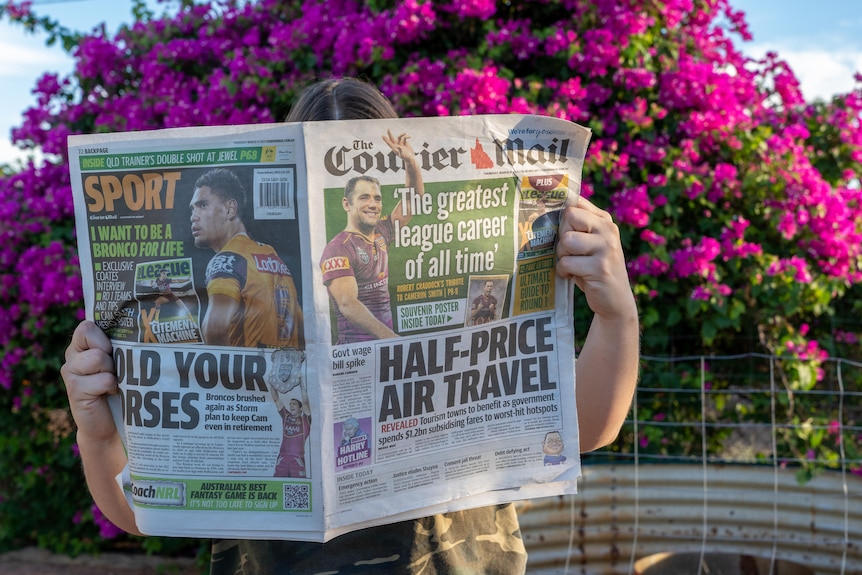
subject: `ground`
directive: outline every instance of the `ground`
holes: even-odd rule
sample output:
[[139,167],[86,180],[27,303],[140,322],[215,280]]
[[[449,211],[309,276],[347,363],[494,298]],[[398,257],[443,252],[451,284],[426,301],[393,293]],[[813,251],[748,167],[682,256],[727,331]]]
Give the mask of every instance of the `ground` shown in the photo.
[[35,548],[27,548],[0,555],[0,572],[4,575],[200,575],[201,571],[195,564],[193,559],[182,558],[174,559],[129,554],[105,553],[98,556],[82,556],[74,558],[52,554],[44,550]]

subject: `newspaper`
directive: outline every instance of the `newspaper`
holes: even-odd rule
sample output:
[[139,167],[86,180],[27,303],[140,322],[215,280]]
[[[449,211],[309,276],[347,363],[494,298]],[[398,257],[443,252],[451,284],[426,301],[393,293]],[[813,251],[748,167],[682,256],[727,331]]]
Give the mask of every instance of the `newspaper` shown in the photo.
[[[86,312],[110,337],[121,392],[111,403],[130,463],[120,480],[142,532],[153,535],[325,541],[353,529],[483,505],[574,492],[580,471],[574,373],[573,285],[555,275],[554,243],[561,208],[577,202],[589,130],[563,120],[525,115],[481,116],[189,128],[69,137],[69,156]],[[221,193],[235,183],[248,197]]]

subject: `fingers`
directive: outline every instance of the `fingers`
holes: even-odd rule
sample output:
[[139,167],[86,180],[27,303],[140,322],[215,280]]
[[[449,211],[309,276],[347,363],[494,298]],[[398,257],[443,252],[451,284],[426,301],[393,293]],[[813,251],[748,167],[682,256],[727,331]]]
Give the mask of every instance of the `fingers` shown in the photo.
[[113,440],[117,432],[109,406],[105,398],[119,392],[112,354],[112,348],[109,338],[93,322],[85,321],[77,327],[65,355],[66,361],[60,370],[65,384],[71,410],[78,428],[78,438],[86,437],[88,441]]
[[382,138],[387,145],[397,154],[403,158],[408,152],[412,154],[412,149],[409,143],[410,136],[406,133],[402,133],[397,136],[394,136],[391,130],[387,130],[387,134],[383,134]]
[[566,207],[561,215],[556,252],[557,256],[557,272],[561,277],[573,279],[586,296],[588,304],[595,313],[607,316],[621,315],[628,312],[632,300],[627,271],[618,228],[610,215],[581,197],[576,207]]
[[108,355],[112,354],[112,346],[110,341],[106,334],[95,324],[91,321],[85,320],[78,325],[73,334],[71,342],[67,348],[65,354],[66,361],[69,361],[78,354],[91,349],[99,350]]
[[586,198],[582,196],[579,196],[576,207],[583,209],[593,214],[608,220],[612,220],[610,214],[604,210],[596,206],[590,201]]
[[387,133],[382,136],[383,140],[388,145],[395,151],[397,147],[397,140],[392,134],[391,130],[387,130]]
[[581,232],[572,230],[563,234],[558,238],[557,255],[558,260],[568,257],[586,257],[601,256],[604,251],[610,249],[614,249],[618,243],[613,239],[609,239],[605,235],[594,229],[592,232]]
[[580,198],[576,207],[565,208],[562,213],[558,232],[557,259],[568,256],[590,256],[598,254],[607,249],[617,251],[621,254],[621,245],[619,235],[619,230],[609,213],[599,208],[584,198]]
[[61,373],[67,388],[67,392],[71,400],[96,397],[107,394],[111,395],[118,393],[117,379],[114,370],[114,364],[111,356],[104,353],[99,350],[91,349],[78,354],[75,358],[62,366]]
[[89,320],[79,324],[73,335],[72,340],[65,353],[66,362],[61,369],[61,374],[65,382],[70,396],[76,396],[82,393],[88,396],[117,393],[117,385],[112,354],[112,346],[110,341],[101,329]]
[[606,227],[609,223],[614,229],[616,227],[610,214],[596,206],[586,198],[580,197],[577,201],[576,205],[567,207],[564,210],[560,228],[563,231],[569,231],[573,230],[591,234],[594,228]]

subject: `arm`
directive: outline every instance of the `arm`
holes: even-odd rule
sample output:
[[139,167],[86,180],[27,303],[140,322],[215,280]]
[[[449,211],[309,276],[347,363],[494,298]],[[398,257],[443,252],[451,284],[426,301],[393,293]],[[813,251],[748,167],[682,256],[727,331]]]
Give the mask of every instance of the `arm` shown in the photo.
[[480,309],[479,301],[478,299],[474,299],[471,309],[470,319],[475,321],[475,319],[481,308]]
[[608,213],[596,207],[584,198],[580,198],[576,207],[565,208],[560,222],[557,249],[557,272],[563,277],[572,278],[585,295],[594,316],[583,348],[576,362],[576,386],[581,452],[591,451],[614,441],[628,413],[637,381],[639,358],[639,330],[638,313],[629,282],[617,226]]
[[301,306],[297,302],[296,298],[294,293],[294,308],[293,312],[294,316],[294,332],[297,337],[297,345],[300,350],[305,350],[305,344],[304,318]]
[[205,343],[209,345],[230,345],[229,336],[233,320],[239,310],[240,306],[239,302],[230,297],[220,294],[215,294],[209,298],[209,305],[202,323],[202,333]]
[[78,427],[77,440],[88,487],[98,507],[114,524],[128,532],[141,535],[135,524],[134,515],[127,502],[124,493],[115,480],[115,476],[121,472],[127,461],[126,455],[107,402],[107,396],[119,393],[112,355],[112,345],[106,335],[92,322],[86,321],[79,324],[65,353],[66,362],[61,369],[74,419]]
[[358,298],[358,287],[354,276],[343,276],[332,280],[327,286],[330,293],[342,314],[351,322],[363,330],[379,339],[396,337],[395,333],[383,323],[378,320]]
[[[409,142],[410,136],[403,133],[395,138],[389,130],[382,138],[387,144],[403,161],[406,173],[406,187],[412,189],[417,198],[424,194],[424,184],[414,150]],[[399,226],[407,225],[412,217],[412,207],[409,201],[405,203],[402,198],[393,210],[391,219],[398,222]]]
[[279,412],[283,411],[286,408],[280,398],[279,393],[274,386],[270,385],[269,388],[272,397],[274,401],[276,407]]
[[300,374],[299,379],[299,386],[301,393],[302,408],[302,412],[306,415],[311,415],[309,400],[305,383],[303,378]]

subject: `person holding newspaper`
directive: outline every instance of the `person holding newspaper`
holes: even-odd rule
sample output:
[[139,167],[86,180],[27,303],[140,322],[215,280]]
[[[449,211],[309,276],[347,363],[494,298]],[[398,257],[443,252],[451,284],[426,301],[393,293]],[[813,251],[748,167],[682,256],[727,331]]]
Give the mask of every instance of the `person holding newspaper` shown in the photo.
[[197,247],[212,249],[215,253],[207,266],[206,281],[208,304],[202,324],[204,343],[211,345],[227,345],[243,347],[277,347],[304,348],[302,314],[292,276],[289,270],[272,247],[253,240],[248,234],[244,220],[245,190],[239,178],[232,171],[222,168],[216,168],[205,173],[196,181],[194,193],[189,205],[192,236]]
[[[389,216],[382,216],[382,196],[379,180],[369,176],[357,176],[347,181],[342,202],[347,216],[347,226],[326,245],[321,260],[323,279],[335,310],[338,335],[337,345],[394,337],[388,280],[388,247],[395,237],[395,230],[408,224],[412,216],[411,201],[400,200]],[[419,197],[425,192],[415,153],[409,143],[409,135],[403,134],[396,137],[390,132],[381,138],[402,159],[406,173],[406,187]]]
[[[291,541],[214,540],[211,575],[262,575],[276,573],[305,574],[333,571],[342,574],[440,574],[459,573],[504,575],[525,573],[527,556],[513,504],[477,508],[374,527],[348,533],[323,544]],[[582,197],[575,206],[562,211],[556,250],[558,275],[575,280],[594,315],[585,344],[576,363],[580,451],[587,452],[614,441],[627,415],[637,380],[639,356],[638,314],[629,281],[617,227],[610,215]],[[132,510],[115,479],[128,461],[106,399],[118,390],[110,340],[93,322],[84,321],[74,331],[62,371],[74,419],[78,425],[77,438],[88,486],[101,511],[123,530],[139,534]],[[394,118],[394,111],[386,98],[371,85],[352,79],[322,81],[304,90],[287,121]]]

